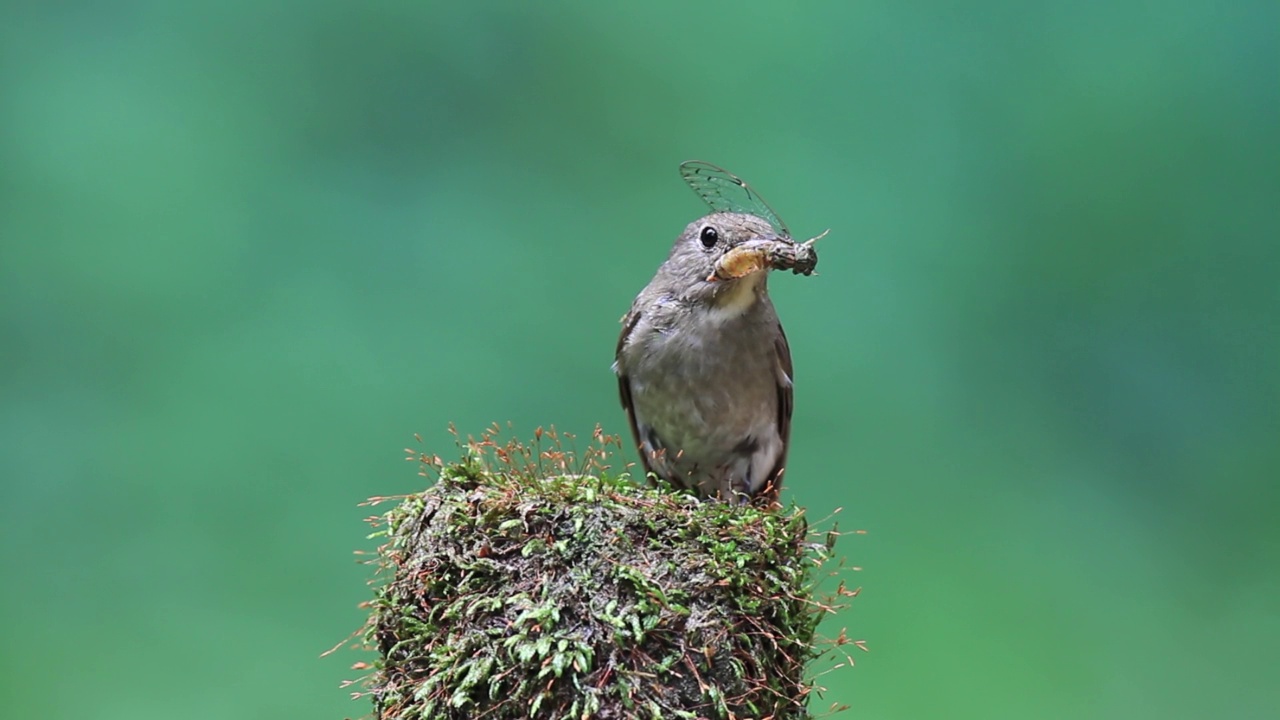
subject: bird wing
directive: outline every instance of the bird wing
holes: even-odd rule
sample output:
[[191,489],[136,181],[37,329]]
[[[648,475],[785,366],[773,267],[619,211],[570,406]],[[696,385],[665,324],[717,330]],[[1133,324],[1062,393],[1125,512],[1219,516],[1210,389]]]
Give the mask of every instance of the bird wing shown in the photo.
[[758,494],[776,501],[779,493],[789,447],[789,439],[794,399],[792,357],[787,339],[779,322],[774,344],[777,363],[776,385],[777,399],[777,429],[782,442],[782,449],[764,484]]
[[627,339],[640,319],[642,313],[637,309],[633,308],[622,320],[623,328],[620,334],[615,353],[615,364],[619,387],[620,400],[627,417],[635,445],[638,449],[638,453],[646,476],[653,471],[643,446],[633,406],[630,381],[623,368],[622,361],[622,351]]

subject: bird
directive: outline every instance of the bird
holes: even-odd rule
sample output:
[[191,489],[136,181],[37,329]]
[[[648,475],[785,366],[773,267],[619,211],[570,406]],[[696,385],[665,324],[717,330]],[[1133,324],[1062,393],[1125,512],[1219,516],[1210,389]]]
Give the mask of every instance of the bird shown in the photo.
[[[646,474],[650,473],[699,497],[741,504],[752,501],[776,502],[788,455],[793,407],[793,365],[790,347],[767,288],[769,269],[784,268],[809,275],[817,260],[810,243],[796,244],[773,212],[737,177],[709,163],[692,161],[681,166],[695,192],[700,189],[686,173],[732,179],[720,188],[741,187],[736,200],[699,192],[716,211],[689,224],[677,238],[669,254],[623,318],[613,366],[621,400]],[[774,263],[749,263],[744,271],[732,258],[748,253],[772,258]],[[790,252],[770,253],[752,248],[779,248]],[[796,266],[796,250],[805,261]],[[743,207],[755,212],[731,211]]]

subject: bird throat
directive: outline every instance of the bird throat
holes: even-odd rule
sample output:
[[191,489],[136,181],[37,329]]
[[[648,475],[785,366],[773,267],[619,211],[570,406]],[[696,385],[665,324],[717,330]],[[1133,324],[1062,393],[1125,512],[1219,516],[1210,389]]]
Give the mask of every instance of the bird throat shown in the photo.
[[757,271],[738,279],[723,282],[726,286],[713,297],[707,311],[708,319],[715,321],[723,321],[738,317],[744,314],[758,302],[763,291],[766,271]]

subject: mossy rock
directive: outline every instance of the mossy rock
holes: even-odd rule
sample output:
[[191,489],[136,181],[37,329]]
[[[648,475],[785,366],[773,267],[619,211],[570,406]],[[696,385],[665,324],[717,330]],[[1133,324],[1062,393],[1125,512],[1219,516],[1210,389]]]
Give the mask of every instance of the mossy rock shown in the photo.
[[806,666],[815,655],[814,632],[827,606],[812,600],[812,572],[828,556],[830,544],[810,541],[803,512],[704,502],[674,491],[639,487],[625,480],[591,475],[541,477],[531,472],[494,472],[475,459],[439,467],[440,480],[423,493],[409,497],[381,518],[387,540],[378,553],[385,582],[377,591],[365,639],[381,656],[369,681],[379,720],[482,718],[612,719],[617,718],[809,718]]

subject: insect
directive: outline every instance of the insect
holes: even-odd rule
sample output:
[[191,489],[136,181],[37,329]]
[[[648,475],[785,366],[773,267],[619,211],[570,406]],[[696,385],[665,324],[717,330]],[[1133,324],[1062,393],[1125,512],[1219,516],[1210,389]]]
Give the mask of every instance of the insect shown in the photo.
[[812,243],[826,235],[828,230],[818,236],[802,243],[786,240],[765,239],[748,241],[729,250],[716,261],[714,272],[706,279],[710,281],[735,279],[769,267],[779,270],[790,270],[795,274],[811,275],[818,259]]
[[734,247],[727,251],[716,260],[713,272],[705,279],[709,281],[736,279],[767,268],[773,265],[771,258],[775,247],[785,245],[777,240],[751,240]]
[[765,219],[777,232],[780,238],[749,241],[731,249],[717,260],[714,272],[708,277],[709,281],[734,279],[770,267],[781,270],[790,270],[796,274],[810,275],[816,267],[817,257],[813,244],[827,234],[829,230],[802,243],[792,241],[790,230],[763,198],[742,179],[722,168],[706,161],[685,161],[680,166],[681,176],[700,198],[716,212],[746,213]]

